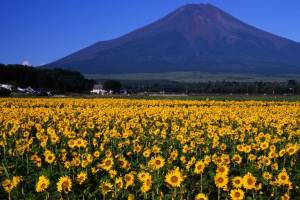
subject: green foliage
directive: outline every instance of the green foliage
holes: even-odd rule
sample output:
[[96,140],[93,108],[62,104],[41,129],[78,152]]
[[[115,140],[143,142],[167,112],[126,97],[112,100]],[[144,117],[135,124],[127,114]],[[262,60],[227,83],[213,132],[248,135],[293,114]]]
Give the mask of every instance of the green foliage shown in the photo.
[[265,82],[261,81],[253,82],[224,81],[191,82],[182,82],[163,80],[122,80],[122,85],[130,91],[133,92],[158,92],[162,91],[166,92],[183,93],[192,93],[197,94],[201,93],[212,94],[261,94],[300,94],[300,81],[293,80],[289,80],[285,82]]
[[81,92],[88,91],[93,88],[93,81],[87,79],[78,72],[60,69],[43,69],[31,67],[20,65],[0,65],[0,83],[9,83],[14,85],[18,87],[25,87],[40,88],[49,90],[53,91],[57,93],[69,93],[67,92],[77,93]]
[[112,90],[114,92],[119,92],[122,88],[121,82],[116,80],[107,80],[103,82],[103,88],[106,90]]

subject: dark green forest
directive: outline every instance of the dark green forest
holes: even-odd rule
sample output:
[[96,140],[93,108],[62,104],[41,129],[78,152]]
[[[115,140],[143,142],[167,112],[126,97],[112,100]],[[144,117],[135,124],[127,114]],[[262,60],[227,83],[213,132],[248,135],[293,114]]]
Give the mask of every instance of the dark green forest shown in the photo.
[[71,71],[62,69],[44,69],[31,67],[20,65],[8,65],[0,64],[0,84],[8,83],[13,85],[16,87],[23,87],[21,88],[28,87],[37,88],[51,91],[56,94],[73,93],[80,93],[84,92],[89,91],[93,88],[94,81],[86,79],[85,77],[78,72]]
[[192,94],[190,93],[199,94],[203,93],[214,94],[247,94],[245,93],[252,94],[300,94],[300,81],[291,80],[284,82],[266,82],[262,81],[252,82],[223,81],[213,81],[193,83],[178,82],[174,81],[158,80],[129,81],[128,81],[121,81],[123,87],[127,89],[129,93],[146,92],[162,92],[160,91],[175,93],[183,93]]

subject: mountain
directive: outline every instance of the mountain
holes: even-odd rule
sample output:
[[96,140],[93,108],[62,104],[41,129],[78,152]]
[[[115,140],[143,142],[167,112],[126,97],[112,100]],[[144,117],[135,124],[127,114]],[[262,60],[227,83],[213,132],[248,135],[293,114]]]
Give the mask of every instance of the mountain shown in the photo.
[[97,73],[104,74],[127,73],[144,73],[194,71],[200,72],[274,74],[285,74],[300,73],[300,43],[295,42],[285,38],[277,36],[249,25],[241,21],[211,4],[188,4],[176,10],[159,20],[155,22],[118,38],[106,41],[101,41],[43,67],[49,68],[60,67],[79,71],[86,74]]

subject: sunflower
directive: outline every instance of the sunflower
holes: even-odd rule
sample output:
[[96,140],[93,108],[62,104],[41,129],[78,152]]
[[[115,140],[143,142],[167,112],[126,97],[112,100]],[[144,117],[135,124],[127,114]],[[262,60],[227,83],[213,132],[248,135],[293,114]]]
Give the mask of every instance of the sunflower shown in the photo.
[[255,189],[256,179],[252,174],[248,172],[245,176],[244,174],[243,181],[243,185],[245,189]]
[[147,184],[143,184],[141,188],[141,192],[144,193],[148,192],[151,188],[152,187],[145,185]]
[[117,174],[117,171],[115,170],[110,170],[108,171],[110,178],[114,178]]
[[134,183],[134,176],[132,172],[127,174],[124,176],[125,183],[125,187],[128,188],[128,187],[133,185]]
[[164,158],[160,156],[155,156],[157,157],[152,157],[151,160],[150,159],[148,166],[149,164],[149,167],[155,170],[157,170],[161,168],[165,165],[165,160]]
[[293,146],[288,147],[287,152],[290,156],[294,154],[298,151],[298,147],[295,145],[291,145]]
[[127,200],[135,200],[135,196],[133,194],[129,194]]
[[13,187],[17,187],[18,184],[23,180],[21,176],[13,176],[12,180],[11,180]]
[[87,173],[85,172],[81,172],[78,174],[77,175],[76,179],[77,181],[80,185],[84,183],[87,179]]
[[113,167],[114,163],[113,158],[106,158],[102,161],[101,166],[101,168],[107,171],[108,171]]
[[72,149],[76,146],[76,143],[74,142],[77,142],[73,139],[69,139],[71,140],[67,140],[69,141],[67,142],[69,147]]
[[226,166],[221,166],[219,167],[218,167],[216,171],[217,173],[218,174],[227,175],[229,171],[229,168]]
[[152,177],[150,176],[148,176],[145,180],[141,188],[141,191],[144,193],[148,192],[151,188],[152,184]]
[[72,187],[72,182],[70,177],[68,176],[64,176],[60,177],[58,182],[57,183],[57,190],[58,192],[62,192],[63,191],[67,193],[71,191]]
[[244,146],[240,144],[239,144],[236,146],[237,150],[238,151],[243,152],[244,150]]
[[270,151],[268,156],[270,159],[275,158],[279,157],[278,156],[278,153],[277,155],[276,151]]
[[55,154],[51,152],[45,152],[44,157],[45,155],[45,161],[50,164],[52,164],[55,160]]
[[242,177],[238,176],[234,177],[232,180],[232,184],[234,187],[235,188],[241,188],[243,185],[243,181]]
[[146,149],[143,153],[143,155],[145,158],[149,158],[151,154],[151,150],[150,149]]
[[74,142],[76,142],[76,146],[79,148],[85,148],[87,145],[87,141],[81,138],[79,138]]
[[142,182],[143,182],[149,177],[151,177],[151,175],[147,172],[140,172],[138,175],[138,180]]
[[177,159],[178,155],[178,151],[177,150],[173,150],[170,154],[170,159],[173,161]]
[[245,153],[250,153],[252,149],[251,145],[245,145],[244,150]]
[[249,154],[248,157],[249,160],[251,161],[255,161],[257,157],[255,157],[257,156],[253,154]]
[[48,178],[42,175],[43,176],[39,176],[38,181],[36,184],[35,188],[36,192],[42,192],[48,188],[50,184],[50,182]]
[[278,163],[273,163],[271,166],[272,170],[277,171],[278,169]]
[[126,169],[127,168],[129,164],[127,160],[123,157],[122,157],[118,159],[118,162],[121,168]]
[[144,182],[144,186],[145,185],[149,187],[151,187],[152,183],[152,178],[153,177],[150,176],[146,177],[146,178]]
[[178,167],[176,169],[169,171],[165,177],[165,182],[169,184],[170,186],[175,187],[180,187],[181,183],[183,182],[184,178],[180,171]]
[[277,179],[277,181],[279,185],[289,185],[290,181],[289,182],[289,177],[285,169],[284,169],[278,174]]
[[115,185],[118,190],[122,189],[124,184],[123,185],[123,181],[122,177],[119,177],[115,179]]
[[9,179],[4,179],[6,180],[2,181],[2,186],[7,193],[10,193],[14,187],[11,180]]
[[279,156],[282,157],[287,153],[285,149],[283,149],[279,151]]
[[104,196],[108,193],[112,191],[113,186],[110,182],[106,181],[102,181],[104,182],[101,182],[100,186],[100,190],[101,192]]
[[244,194],[243,190],[239,189],[234,189],[230,191],[230,196],[232,200],[243,200],[244,198]]
[[214,178],[215,185],[219,188],[225,188],[227,187],[228,179],[227,175],[223,174],[221,174],[217,173]]
[[155,145],[154,145],[152,149],[153,153],[157,154],[160,153],[161,150],[159,146]]
[[97,149],[93,154],[93,155],[95,158],[99,158],[100,154],[100,153]]
[[263,172],[263,174],[262,175],[264,179],[268,181],[269,180],[272,178],[272,174],[269,172]]
[[187,162],[186,157],[182,155],[181,157],[180,155],[180,159],[183,165],[184,164]]
[[197,161],[195,165],[195,166],[194,172],[197,174],[202,174],[204,172],[205,164],[203,161]]
[[242,157],[240,155],[236,154],[235,154],[232,159],[233,161],[234,162],[238,164],[240,164],[242,161]]
[[265,150],[269,147],[269,143],[267,141],[263,141],[265,142],[260,143],[260,146],[261,150]]
[[290,197],[288,193],[285,193],[283,196],[282,195],[280,199],[283,200],[290,200]]
[[205,165],[209,165],[211,161],[211,157],[207,155],[204,157],[204,161]]
[[208,198],[205,194],[201,193],[198,193],[195,198],[195,200],[208,200]]
[[72,159],[72,164],[75,166],[79,167],[81,165],[81,161],[79,157],[77,156]]

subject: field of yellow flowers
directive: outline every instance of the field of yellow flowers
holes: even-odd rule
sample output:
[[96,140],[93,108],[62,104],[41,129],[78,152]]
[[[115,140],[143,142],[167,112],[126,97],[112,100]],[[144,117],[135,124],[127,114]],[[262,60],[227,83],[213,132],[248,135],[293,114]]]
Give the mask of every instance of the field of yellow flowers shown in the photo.
[[300,102],[234,101],[147,100],[119,99],[44,99],[31,98],[16,99],[0,99],[0,199],[148,199],[195,199],[200,200],[231,199],[235,200],[246,199],[300,199],[300,163],[299,159],[300,139]]

